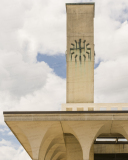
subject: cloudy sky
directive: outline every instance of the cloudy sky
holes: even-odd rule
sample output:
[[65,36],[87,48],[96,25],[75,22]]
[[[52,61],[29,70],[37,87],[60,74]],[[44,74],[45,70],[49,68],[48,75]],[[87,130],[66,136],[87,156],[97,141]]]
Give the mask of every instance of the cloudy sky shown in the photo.
[[[65,3],[74,2],[88,2],[93,1],[85,0],[81,1],[77,0],[10,0],[0,0],[0,69],[0,160],[31,160],[27,154],[5,124],[3,118],[3,111],[40,110],[38,111],[53,110],[60,110],[61,106],[61,103],[65,103],[66,97],[66,62],[65,58],[66,44],[66,14]],[[95,0],[95,10],[94,33],[95,50],[96,54],[95,63],[95,95],[94,93],[95,103],[128,103],[128,0]]]

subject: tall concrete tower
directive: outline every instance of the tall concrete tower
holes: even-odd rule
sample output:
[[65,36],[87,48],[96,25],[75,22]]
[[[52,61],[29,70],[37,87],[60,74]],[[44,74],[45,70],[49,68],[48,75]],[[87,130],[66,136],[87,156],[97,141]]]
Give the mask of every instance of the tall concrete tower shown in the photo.
[[67,103],[93,103],[94,101],[94,3],[67,3],[66,5],[67,17],[67,59],[66,57],[67,63],[67,94],[66,99]]

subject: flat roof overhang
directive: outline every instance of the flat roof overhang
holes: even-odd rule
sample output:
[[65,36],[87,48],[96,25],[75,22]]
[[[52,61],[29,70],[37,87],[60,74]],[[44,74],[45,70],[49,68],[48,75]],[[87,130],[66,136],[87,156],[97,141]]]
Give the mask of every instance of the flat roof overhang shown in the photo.
[[44,121],[86,121],[90,120],[91,121],[96,120],[100,121],[99,120],[107,121],[105,120],[128,120],[128,111],[4,111],[3,114],[4,114],[4,118],[5,122],[8,121],[41,121],[39,120]]
[[[114,136],[121,137],[121,135],[117,133],[113,132],[110,135],[110,129],[112,125],[117,126],[120,122],[120,126],[126,124],[124,125],[128,126],[128,111],[5,111],[3,112],[4,116],[4,120],[5,122],[18,140],[33,160],[35,156],[38,157],[38,153],[40,149],[40,145],[42,145],[42,140],[41,141],[40,143],[39,139],[45,139],[43,135],[50,133],[51,135],[47,136],[56,136],[60,134],[62,138],[64,133],[70,133],[73,126],[77,129],[80,125],[83,129],[87,129],[86,127],[90,128],[89,132],[86,133],[88,133],[92,132],[92,128],[97,129],[97,126],[102,125],[108,124],[110,125],[106,125],[106,134],[101,135],[104,137],[107,136],[111,137]],[[45,130],[47,130],[48,131],[44,134]],[[93,134],[95,134],[94,131]],[[34,143],[37,142],[39,143]]]

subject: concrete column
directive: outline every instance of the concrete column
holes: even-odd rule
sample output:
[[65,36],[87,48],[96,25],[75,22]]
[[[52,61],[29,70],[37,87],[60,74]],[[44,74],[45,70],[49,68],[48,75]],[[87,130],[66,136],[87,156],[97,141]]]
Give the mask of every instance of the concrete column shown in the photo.
[[94,24],[93,20],[94,16],[94,3],[71,3],[67,4],[66,3],[67,17],[67,56],[66,61],[67,59],[67,103],[93,103],[94,101]]
[[89,159],[90,160],[94,160],[94,145],[93,143],[90,150]]
[[70,134],[65,134],[64,138],[65,136],[66,151],[66,160],[83,160],[83,156],[82,149],[78,141],[75,137],[74,135]]
[[104,122],[98,121],[93,122],[89,121],[85,122],[79,121],[80,122],[77,121],[73,122],[68,122],[68,125],[71,127],[75,134],[74,134],[77,138],[77,139],[79,142],[81,146],[83,154],[83,160],[92,160],[94,159],[93,154],[94,154],[93,147],[93,143],[95,139],[97,134],[103,125]]

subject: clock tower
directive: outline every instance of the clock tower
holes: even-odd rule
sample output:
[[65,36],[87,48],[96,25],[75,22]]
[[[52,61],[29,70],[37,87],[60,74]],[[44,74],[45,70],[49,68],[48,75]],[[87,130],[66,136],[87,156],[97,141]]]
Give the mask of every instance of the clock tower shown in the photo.
[[67,54],[66,58],[67,64],[67,92],[66,99],[67,103],[93,103],[94,101],[94,5],[93,3],[89,3],[83,4],[85,3],[72,3],[74,4],[67,3],[66,5],[67,17]]

